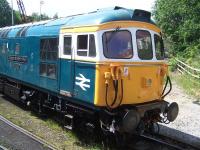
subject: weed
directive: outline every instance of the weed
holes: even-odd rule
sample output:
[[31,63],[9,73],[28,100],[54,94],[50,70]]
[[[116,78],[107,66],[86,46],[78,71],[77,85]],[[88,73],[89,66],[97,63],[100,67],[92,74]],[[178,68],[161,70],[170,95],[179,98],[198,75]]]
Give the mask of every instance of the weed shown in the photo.
[[173,72],[172,77],[178,84],[179,85],[183,88],[186,93],[193,96],[197,98],[200,103],[200,81],[197,79],[195,79],[188,75],[182,75],[175,73],[174,74]]

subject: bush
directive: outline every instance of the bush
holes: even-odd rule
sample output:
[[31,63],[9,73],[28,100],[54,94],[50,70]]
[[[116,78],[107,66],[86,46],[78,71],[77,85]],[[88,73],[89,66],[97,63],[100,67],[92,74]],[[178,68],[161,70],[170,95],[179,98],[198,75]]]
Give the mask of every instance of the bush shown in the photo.
[[175,58],[171,58],[170,60],[169,58],[169,64],[170,68],[169,66],[170,71],[174,72],[177,68],[177,60],[176,62]]

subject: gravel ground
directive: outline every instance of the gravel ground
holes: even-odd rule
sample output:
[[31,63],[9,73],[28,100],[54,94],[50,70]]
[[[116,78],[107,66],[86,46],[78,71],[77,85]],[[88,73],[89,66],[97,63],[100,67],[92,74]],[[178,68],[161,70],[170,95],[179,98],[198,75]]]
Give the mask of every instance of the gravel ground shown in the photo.
[[183,140],[188,142],[199,146],[200,148],[200,103],[197,99],[192,96],[187,95],[184,91],[184,90],[179,87],[174,81],[173,84],[173,88],[171,92],[165,99],[166,101],[171,102],[177,102],[179,106],[179,114],[176,120],[173,122],[165,126],[170,128],[172,129],[170,133],[175,135],[171,135],[175,137],[180,136]]

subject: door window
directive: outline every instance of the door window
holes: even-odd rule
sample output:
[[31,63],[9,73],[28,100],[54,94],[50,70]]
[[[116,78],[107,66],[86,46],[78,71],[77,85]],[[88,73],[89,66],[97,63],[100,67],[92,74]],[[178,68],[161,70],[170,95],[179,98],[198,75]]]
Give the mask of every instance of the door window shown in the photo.
[[64,38],[64,55],[71,55],[72,45],[72,37],[71,36],[67,36],[65,37]]

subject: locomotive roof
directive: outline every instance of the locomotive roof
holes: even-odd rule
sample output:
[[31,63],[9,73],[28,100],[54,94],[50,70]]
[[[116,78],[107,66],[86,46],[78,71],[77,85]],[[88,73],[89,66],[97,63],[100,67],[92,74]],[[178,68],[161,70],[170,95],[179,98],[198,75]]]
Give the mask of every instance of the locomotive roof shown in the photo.
[[14,37],[18,36],[19,32],[25,32],[24,35],[29,36],[58,36],[61,27],[72,27],[93,25],[97,25],[108,22],[115,21],[139,21],[146,22],[151,24],[155,24],[151,19],[151,13],[143,10],[139,10],[137,9],[133,10],[120,7],[116,6],[117,7],[103,9],[99,9],[96,11],[85,14],[81,14],[72,16],[70,16],[63,18],[55,19],[44,21],[19,25],[9,27],[5,27],[0,29],[0,37],[3,37],[3,32],[8,32],[6,33],[8,34],[4,33],[4,36],[10,37]]

